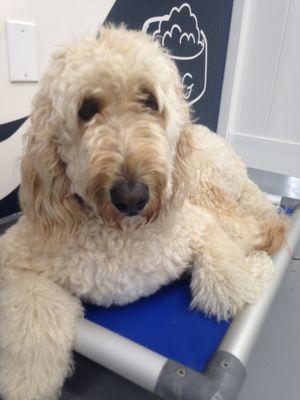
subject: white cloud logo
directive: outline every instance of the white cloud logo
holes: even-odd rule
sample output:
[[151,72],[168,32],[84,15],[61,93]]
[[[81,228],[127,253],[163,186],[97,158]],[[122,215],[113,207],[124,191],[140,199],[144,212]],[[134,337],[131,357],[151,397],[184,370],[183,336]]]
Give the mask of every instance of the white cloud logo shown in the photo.
[[[208,53],[207,44],[207,40],[204,32],[199,28],[197,17],[192,11],[189,3],[184,3],[179,7],[173,7],[168,15],[157,16],[147,19],[144,24],[142,30],[153,35],[154,39],[159,40],[162,46],[171,49],[171,57],[176,61],[179,68],[182,73],[182,81],[185,87],[185,91],[184,95],[191,105],[201,98],[205,92],[207,83],[207,57]],[[197,76],[193,76],[192,70],[197,71]]]

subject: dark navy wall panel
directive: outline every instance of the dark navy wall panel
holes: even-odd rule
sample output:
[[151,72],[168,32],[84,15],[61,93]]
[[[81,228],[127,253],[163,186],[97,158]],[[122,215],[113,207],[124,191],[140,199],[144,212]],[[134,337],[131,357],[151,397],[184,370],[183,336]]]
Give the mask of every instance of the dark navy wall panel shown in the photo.
[[187,1],[161,0],[117,0],[107,18],[105,22],[124,23],[130,28],[137,29],[142,29],[160,39],[163,45],[170,49],[172,56],[176,62],[180,71],[186,87],[186,99],[191,103],[194,110],[194,116],[197,122],[206,125],[215,132],[217,125],[227,47],[233,0],[191,0]]
[[[18,187],[10,193],[5,197],[0,200],[0,218],[7,216],[20,211],[19,203],[18,198]],[[1,155],[1,142],[6,140],[16,132],[25,121],[26,121],[27,117],[25,117],[17,120],[8,122],[4,124],[0,124],[0,157]],[[0,171],[0,175],[5,173],[5,171]],[[0,183],[1,185],[1,178]]]
[[21,125],[26,121],[27,117],[26,117],[3,124],[0,124],[0,142],[5,140],[7,139],[18,130]]
[[19,188],[18,187],[7,196],[0,200],[0,218],[13,214],[20,211],[20,208],[18,198],[18,192]]

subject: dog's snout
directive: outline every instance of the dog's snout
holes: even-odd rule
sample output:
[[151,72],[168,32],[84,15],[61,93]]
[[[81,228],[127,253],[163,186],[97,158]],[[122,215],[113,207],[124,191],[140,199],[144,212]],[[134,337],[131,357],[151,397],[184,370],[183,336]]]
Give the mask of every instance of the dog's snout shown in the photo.
[[114,185],[110,191],[111,200],[113,204],[120,212],[125,213],[130,216],[136,215],[145,207],[149,200],[149,189],[144,183],[140,182],[130,182],[125,180]]

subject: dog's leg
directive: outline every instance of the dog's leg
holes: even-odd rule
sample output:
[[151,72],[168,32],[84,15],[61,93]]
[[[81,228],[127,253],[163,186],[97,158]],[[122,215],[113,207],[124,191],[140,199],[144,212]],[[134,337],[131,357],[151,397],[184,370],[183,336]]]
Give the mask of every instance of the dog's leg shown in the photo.
[[193,296],[192,307],[197,307],[203,311],[208,315],[214,315],[220,320],[222,319],[227,320],[233,316],[242,308],[245,303],[253,303],[257,301],[259,297],[267,287],[274,272],[273,263],[269,256],[263,252],[255,252],[246,257],[243,253],[239,246],[234,243],[217,223],[212,220],[206,227],[203,235],[194,242],[192,249],[194,256],[193,261],[194,267],[192,273],[191,287]]
[[190,196],[190,200],[193,204],[207,208],[216,214],[231,237],[235,237],[246,250],[254,249],[267,251],[271,255],[281,246],[284,239],[284,235],[288,227],[287,218],[277,213],[277,209],[268,200],[256,184],[249,179],[245,165],[232,148],[221,138],[217,135],[212,133],[206,128],[199,126],[193,126],[195,149],[193,153],[191,169],[192,173]]
[[3,400],[55,400],[59,395],[64,379],[71,370],[71,353],[76,324],[82,313],[80,302],[61,287],[42,277],[29,272],[20,273],[13,279],[1,283],[0,288],[0,395]]
[[271,204],[266,198],[265,194],[260,190],[256,184],[249,179],[247,179],[242,193],[239,199],[239,205],[244,209],[246,214],[251,215],[257,220],[260,227],[260,232],[256,249],[266,251],[270,254],[273,254],[283,243],[285,234],[289,226],[288,218],[282,214],[279,214],[276,207]]

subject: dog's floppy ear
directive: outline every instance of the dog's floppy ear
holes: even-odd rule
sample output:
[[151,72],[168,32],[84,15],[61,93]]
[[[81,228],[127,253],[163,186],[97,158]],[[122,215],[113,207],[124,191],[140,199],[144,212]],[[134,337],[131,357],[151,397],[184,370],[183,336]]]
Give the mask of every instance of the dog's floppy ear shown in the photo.
[[30,221],[45,234],[49,236],[50,233],[58,238],[62,232],[70,234],[75,231],[82,213],[80,205],[77,200],[70,192],[70,183],[65,173],[65,166],[58,154],[55,136],[51,130],[47,130],[46,123],[38,125],[44,125],[44,130],[35,130],[34,126],[28,131],[26,139],[27,139],[26,150],[21,162],[21,183],[19,196],[21,207],[23,212]]
[[40,82],[38,91],[34,99],[32,106],[33,111],[30,118],[30,126],[25,136],[26,142],[25,152],[21,161],[21,183],[19,197],[22,210],[28,219],[44,234],[59,238],[63,232],[69,234],[74,232],[83,214],[79,203],[75,196],[71,194],[69,180],[65,172],[65,165],[58,155],[57,130],[53,121],[57,121],[61,115],[53,119],[53,106],[52,102],[54,83],[61,74],[65,67],[68,48],[62,48],[53,55],[50,67]]
[[175,159],[174,159],[173,182],[173,192],[174,200],[179,200],[186,197],[187,193],[189,189],[189,178],[190,180],[189,171],[189,162],[192,152],[192,147],[191,128],[189,122],[185,127],[180,134],[176,147]]

